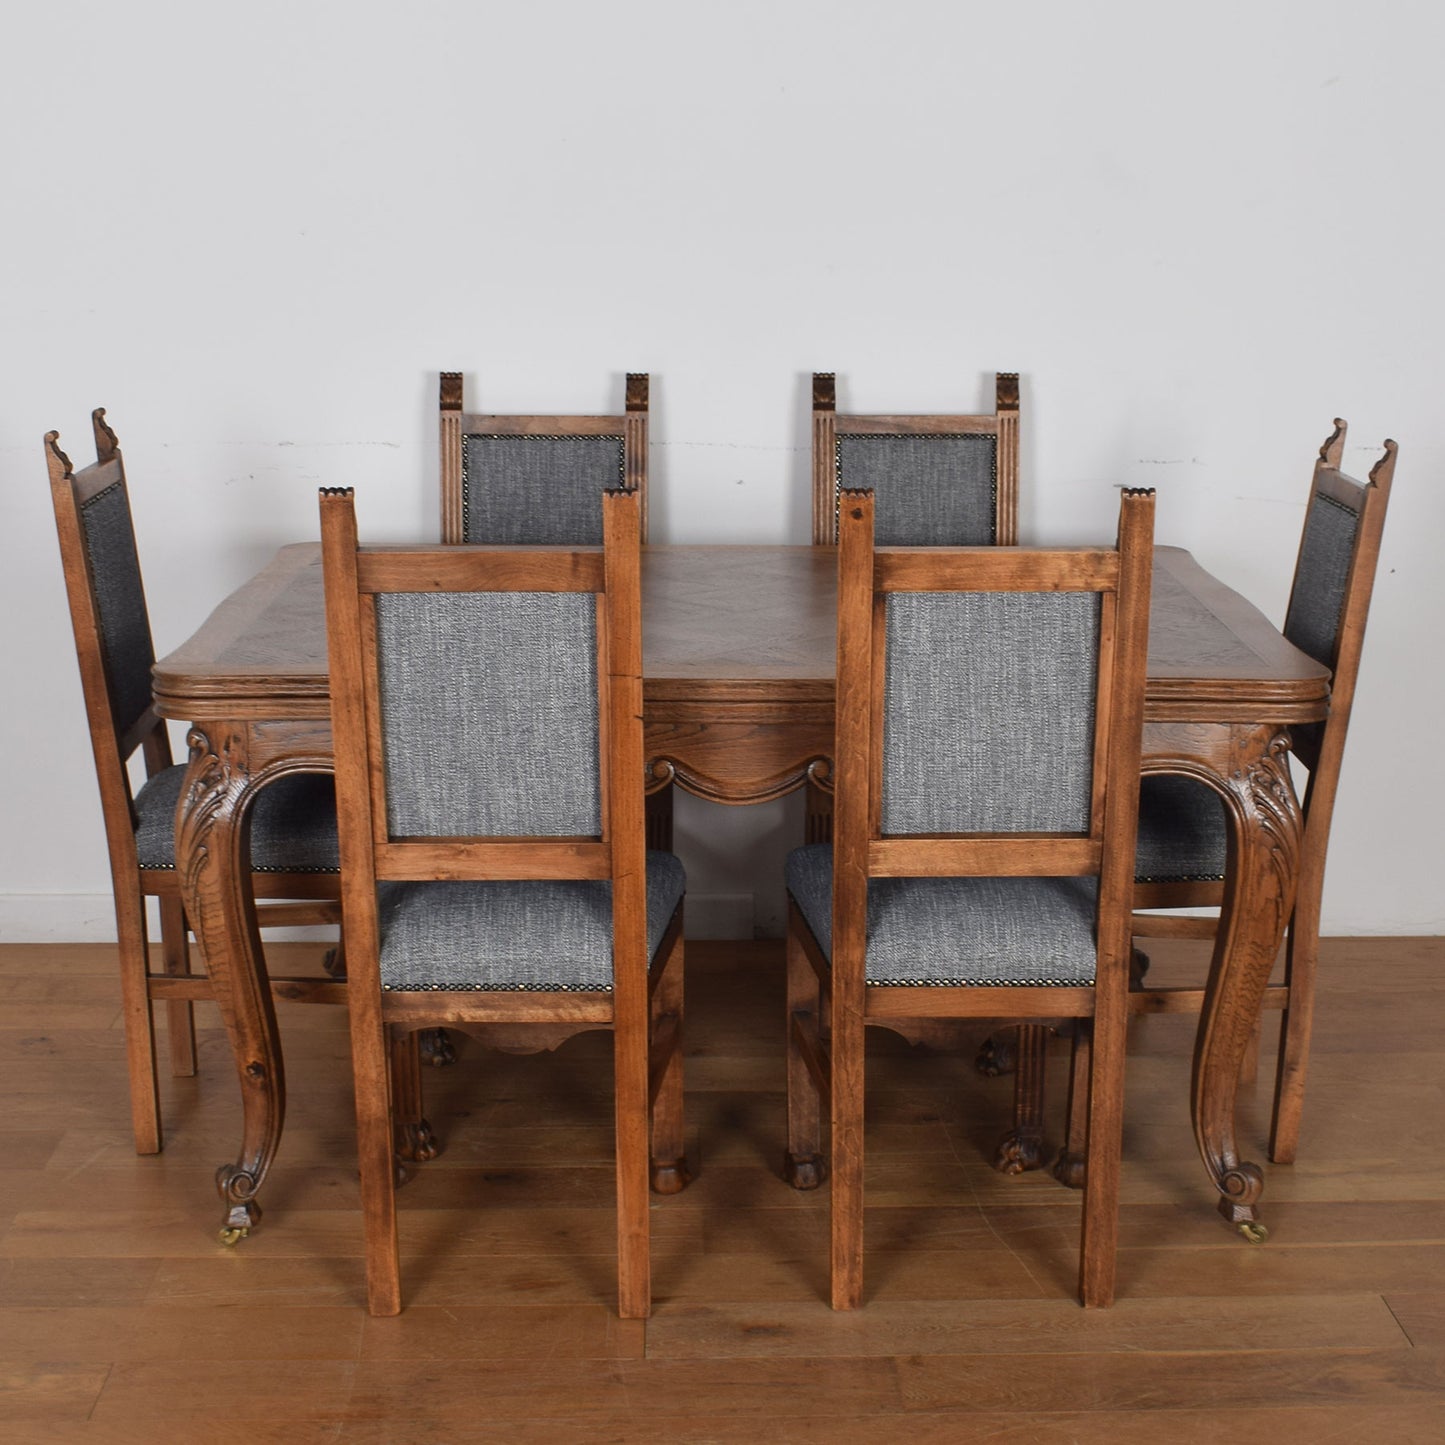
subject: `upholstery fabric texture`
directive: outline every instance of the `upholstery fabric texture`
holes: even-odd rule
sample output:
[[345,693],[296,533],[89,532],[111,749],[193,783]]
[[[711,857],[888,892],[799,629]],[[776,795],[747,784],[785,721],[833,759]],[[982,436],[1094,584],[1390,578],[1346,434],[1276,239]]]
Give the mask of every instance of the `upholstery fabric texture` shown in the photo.
[[934,435],[852,434],[836,438],[836,474],[839,487],[872,489],[875,494],[875,545],[966,546],[992,544],[996,539],[996,437],[989,435]]
[[1099,613],[1099,598],[1093,593],[899,593],[888,595],[884,716],[882,826],[884,833],[1055,832],[1087,831],[1090,822]]
[[99,619],[104,668],[111,701],[113,723],[118,733],[128,730],[152,703],[151,670],[155,657],[126,488],[117,482],[87,500],[79,509]]
[[468,542],[562,546],[602,544],[601,492],[625,484],[623,436],[503,436],[468,434],[462,438],[463,537]]
[[1306,521],[1299,558],[1284,627],[1286,637],[1320,663],[1333,667],[1334,653],[1358,522],[1358,514],[1330,497],[1317,493],[1313,498]]
[[[252,806],[252,869],[256,872],[331,873],[340,871],[334,781],[330,774],[291,774],[280,778],[260,789]],[[148,780],[134,798],[138,862],[142,868],[170,869],[175,867],[175,814],[186,772],[182,764],[162,770]]]
[[[566,881],[431,881],[382,884],[378,889],[382,988],[388,990],[549,991],[610,991],[613,985],[611,881]],[[646,856],[648,958],[653,958],[684,891],[685,877],[680,861],[670,853],[648,851]]]
[[391,837],[536,836],[596,836],[601,832],[595,596],[590,593],[397,593],[377,596],[378,662],[389,830]]
[[[873,878],[868,884],[866,978],[869,984],[900,986],[955,985],[1031,986],[1092,984],[1095,980],[1097,887],[1093,878],[967,878]],[[786,864],[787,887],[827,958],[832,959],[832,845],[820,844],[792,850]]]
[[1141,781],[1135,879],[1140,882],[1216,881],[1224,878],[1227,853],[1227,817],[1223,801],[1211,788],[1193,778],[1177,775],[1146,775]]

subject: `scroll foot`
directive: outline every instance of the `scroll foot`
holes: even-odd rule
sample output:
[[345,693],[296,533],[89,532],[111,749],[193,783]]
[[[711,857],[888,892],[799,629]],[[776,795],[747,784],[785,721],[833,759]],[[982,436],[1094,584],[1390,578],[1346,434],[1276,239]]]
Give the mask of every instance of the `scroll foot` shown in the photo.
[[420,1030],[419,1047],[422,1061],[428,1063],[434,1067],[445,1067],[454,1064],[457,1058],[456,1048],[445,1028]]
[[993,1161],[995,1171],[1008,1175],[1015,1175],[1039,1169],[1043,1164],[1043,1149],[1042,1138],[1035,1131],[1016,1129],[1006,1134],[998,1145]]
[[438,1157],[442,1151],[441,1141],[424,1118],[413,1123],[402,1124],[398,1129],[397,1154],[402,1159],[415,1162],[428,1162]]
[[999,1077],[1013,1072],[1017,1065],[1017,1051],[1011,1038],[993,1035],[986,1039],[976,1055],[975,1066],[977,1072],[987,1077]]

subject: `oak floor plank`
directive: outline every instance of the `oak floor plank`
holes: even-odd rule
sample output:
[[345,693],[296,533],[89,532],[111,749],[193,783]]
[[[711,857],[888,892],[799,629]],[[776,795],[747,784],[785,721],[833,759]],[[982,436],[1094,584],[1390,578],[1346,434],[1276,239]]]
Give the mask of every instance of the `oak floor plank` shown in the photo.
[[[214,1005],[198,1007],[199,1074],[162,1080],[166,1152],[143,1160],[131,1152],[114,950],[102,945],[0,945],[0,1441],[121,1445],[437,1441],[793,1441],[1187,1442],[1263,1432],[1272,1444],[1445,1439],[1445,940],[1327,940],[1301,1160],[1287,1169],[1264,1162],[1273,1035],[1266,1035],[1260,1083],[1240,1094],[1240,1144],[1264,1169],[1269,1245],[1250,1249],[1217,1216],[1194,1149],[1186,1106],[1192,1019],[1150,1017],[1132,1027],[1117,1306],[1085,1313],[1073,1302],[1080,1200],[1042,1173],[1006,1179],[987,1162],[1011,1109],[1011,1080],[979,1076],[972,1057],[987,1028],[962,1031],[956,1050],[920,1049],[882,1031],[869,1035],[867,1305],[840,1317],[826,1306],[828,1189],[800,1195],[778,1178],[783,1129],[782,958],[776,943],[689,943],[688,1142],[696,1183],[652,1207],[655,1314],[649,1322],[616,1320],[609,1039],[587,1034],[541,1056],[492,1057],[464,1039],[456,1067],[426,1071],[427,1112],[446,1146],[399,1194],[406,1313],[391,1321],[366,1316],[345,1010],[282,1004],[289,1093],[286,1137],[264,1192],[264,1223],[235,1250],[219,1246],[213,1172],[234,1147],[241,1118],[229,1054]],[[1200,969],[1198,946],[1168,939],[1151,948],[1156,979]],[[1049,1130],[1057,1143],[1069,1044],[1053,1041]],[[320,944],[268,949],[277,972],[316,971]]]
[[815,1305],[783,1302],[748,1305],[675,1306],[655,1313],[649,1325],[649,1356],[658,1359],[783,1355],[814,1357],[949,1354],[971,1350],[1005,1354],[1140,1351],[1175,1353],[1223,1348],[1347,1350],[1388,1347],[1410,1348],[1408,1338],[1378,1294],[1274,1298],[1196,1298],[1182,1311],[1174,1300],[1120,1299],[1109,1311],[1061,1307],[1059,1301],[880,1301],[872,1298],[858,1311],[822,1313]]

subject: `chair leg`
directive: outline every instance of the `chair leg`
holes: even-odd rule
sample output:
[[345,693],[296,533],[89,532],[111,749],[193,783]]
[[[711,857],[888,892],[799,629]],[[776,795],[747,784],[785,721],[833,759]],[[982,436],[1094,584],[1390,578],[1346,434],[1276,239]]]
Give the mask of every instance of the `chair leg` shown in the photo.
[[833,837],[833,817],[834,805],[833,794],[823,789],[810,779],[805,786],[805,843],[810,844],[831,842]]
[[149,962],[147,927],[144,898],[132,888],[116,890],[116,911],[122,1006],[133,1130],[136,1152],[143,1155],[159,1153],[162,1146],[154,1023],[148,985]]
[[787,994],[785,1027],[787,1107],[787,1146],[784,1164],[784,1177],[796,1190],[818,1189],[827,1173],[821,1150],[821,1116],[819,1091],[809,1071],[798,1032],[805,1034],[816,1050],[820,1047],[818,1029],[821,1006],[821,987],[791,921],[786,944]]
[[376,1008],[359,1007],[353,999],[351,1015],[353,1068],[358,1129],[358,1155],[365,1236],[368,1309],[372,1315],[391,1316],[401,1312],[400,1268],[396,1204],[395,1160],[387,1031]]
[[677,1194],[691,1182],[692,1175],[687,1166],[685,1144],[683,1024],[684,1018],[684,940],[680,930],[658,982],[653,1001],[654,1046],[669,1049],[652,1107],[650,1180],[653,1192],[664,1195]]
[[1067,1111],[1067,1132],[1065,1144],[1051,1170],[1055,1178],[1066,1187],[1080,1189],[1084,1187],[1087,1153],[1088,1097],[1092,1047],[1092,1021],[1086,1017],[1074,1020]]
[[832,1167],[831,1172],[831,1304],[836,1311],[854,1309],[861,1303],[864,1243],[864,1026],[861,1008],[842,1010],[835,992],[833,1003],[831,1062]]
[[674,801],[673,788],[668,786],[646,795],[645,804],[646,847],[650,850],[668,852],[673,851],[673,833]]
[[1087,1161],[1081,1237],[1079,1299],[1086,1308],[1104,1308],[1114,1303],[1120,1174],[1122,1144],[1124,1077],[1128,1016],[1128,996],[1108,1000],[1100,990],[1095,1018],[1089,1080]]
[[647,1319],[651,1308],[649,1213],[650,1138],[649,1119],[648,1019],[644,997],[634,1019],[617,1018],[614,1028],[615,1126],[618,1247],[618,1306],[620,1318]]
[[1050,1030],[1041,1024],[1018,1024],[1015,1029],[1014,1125],[998,1144],[993,1165],[998,1172],[1012,1175],[1041,1168],[1043,1161],[1043,1122],[1045,1101],[1047,1046]]
[[[191,973],[187,922],[180,898],[159,898],[160,929],[164,972],[169,976],[187,976]],[[196,1075],[197,1067],[193,1005],[189,1000],[169,1000],[166,1005],[169,1055],[172,1075],[176,1077],[190,1077]]]
[[1269,1154],[1274,1163],[1293,1163],[1296,1159],[1311,1041],[1318,958],[1318,911],[1297,908],[1289,932],[1286,954],[1287,1005],[1282,1016]]

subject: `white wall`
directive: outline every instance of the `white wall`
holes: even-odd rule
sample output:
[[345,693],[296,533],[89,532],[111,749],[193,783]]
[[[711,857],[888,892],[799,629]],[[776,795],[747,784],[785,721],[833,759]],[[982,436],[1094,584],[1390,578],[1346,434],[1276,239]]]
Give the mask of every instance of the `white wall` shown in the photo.
[[[85,461],[90,407],[106,404],[126,452],[158,649],[167,651],[282,542],[314,535],[317,484],[354,484],[367,537],[426,538],[436,528],[435,371],[462,367],[477,403],[499,411],[615,408],[626,369],[653,373],[653,535],[662,541],[807,541],[807,373],[835,369],[844,410],[984,408],[994,368],[1023,373],[1023,538],[1079,542],[1110,534],[1120,482],[1160,488],[1160,530],[1279,618],[1293,562],[1311,459],[1337,413],[1353,423],[1346,466],[1363,474],[1388,433],[1402,449],[1332,849],[1324,927],[1337,932],[1439,932],[1442,673],[1442,315],[1440,8],[1412,3],[1068,4],[869,3],[433,3],[47,4],[7,18],[0,187],[9,215],[0,288],[5,400],[0,412],[0,615],[6,618],[0,938],[103,936],[109,926],[104,856],[39,441],[49,426]],[[776,862],[794,832],[785,806],[743,814],[687,804],[680,846],[717,918],[749,923],[723,896],[756,892],[756,924],[777,924]]]

